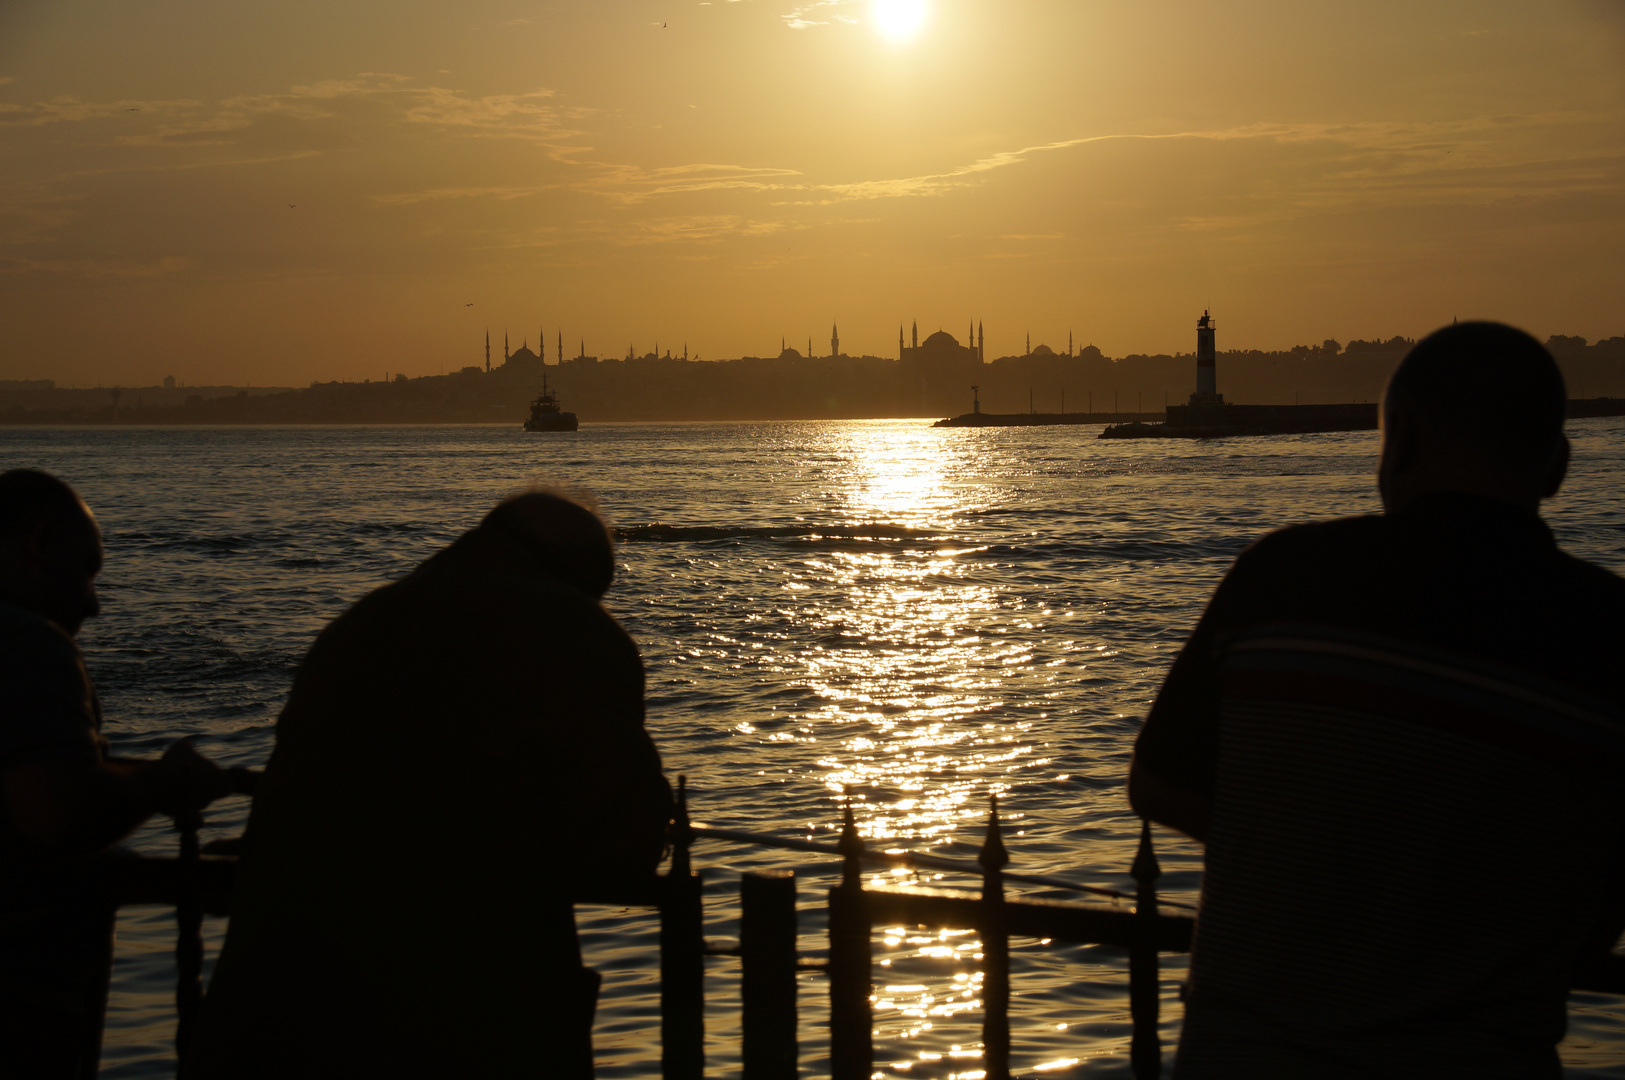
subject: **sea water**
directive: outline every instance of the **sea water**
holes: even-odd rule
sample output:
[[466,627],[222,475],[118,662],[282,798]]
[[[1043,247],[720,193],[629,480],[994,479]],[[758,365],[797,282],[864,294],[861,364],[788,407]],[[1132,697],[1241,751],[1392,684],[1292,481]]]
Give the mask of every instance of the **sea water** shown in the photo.
[[[1095,427],[934,430],[926,421],[585,426],[578,433],[529,435],[509,427],[0,429],[0,464],[43,466],[75,484],[98,514],[108,537],[102,614],[80,634],[117,753],[151,756],[182,734],[225,763],[263,765],[296,665],[322,626],[369,590],[398,578],[472,525],[503,494],[537,479],[591,487],[621,538],[616,582],[605,601],[641,647],[648,672],[648,725],[670,775],[688,776],[695,820],[714,826],[833,841],[848,786],[869,845],[974,858],[993,792],[998,794],[1013,869],[1127,890],[1138,827],[1122,791],[1132,739],[1171,659],[1233,556],[1254,537],[1280,525],[1376,510],[1374,432],[1197,441],[1097,441]],[[978,942],[974,933],[881,927],[875,936],[875,1068],[886,1076],[973,1080],[981,1074]],[[1057,1076],[1127,1076],[1128,998],[1120,950],[1012,940],[1013,1068]],[[605,976],[595,1033],[601,1077],[657,1076],[659,1052],[655,922],[647,912],[582,908],[578,914],[589,964]],[[122,913],[103,1068],[107,1077],[165,1076],[173,1070],[173,912],[137,907]],[[1574,421],[1575,468],[1546,514],[1565,548],[1617,571],[1625,570],[1625,518],[1619,513],[1625,420]],[[818,951],[831,859],[701,841],[708,937],[737,934],[737,871],[764,866],[797,869],[806,952]],[[1564,1057],[1571,1076],[1618,1076],[1625,1058],[1625,1000],[1575,994]],[[738,1070],[738,962],[719,957],[707,962],[707,1064],[718,1076]],[[811,971],[801,977],[801,1055],[808,1076],[826,1071],[825,982]],[[1192,900],[1199,885],[1200,849],[1159,829],[1164,896]],[[1163,957],[1164,1044],[1177,1039],[1183,958]],[[211,810],[208,838],[240,832],[248,803],[232,798]],[[132,838],[141,851],[174,852],[175,835],[156,822]],[[569,678],[537,656],[536,683]],[[975,878],[946,874],[939,883],[975,888]],[[223,927],[209,921],[211,957]]]

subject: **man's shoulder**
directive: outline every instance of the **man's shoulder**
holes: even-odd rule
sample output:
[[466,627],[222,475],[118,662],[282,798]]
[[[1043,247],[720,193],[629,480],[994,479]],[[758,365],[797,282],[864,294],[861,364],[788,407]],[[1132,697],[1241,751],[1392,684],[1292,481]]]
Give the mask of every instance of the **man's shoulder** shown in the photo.
[[427,564],[404,579],[376,589],[347,609],[321,634],[326,647],[359,640],[375,643],[380,638],[437,639],[487,647],[501,643],[534,642],[617,643],[632,647],[626,633],[597,600],[549,574],[521,575],[469,572],[464,567],[448,575]]
[[1578,588],[1600,602],[1620,607],[1622,617],[1625,617],[1625,579],[1608,569],[1559,548],[1557,552],[1558,564],[1564,573],[1573,579]]
[[1323,520],[1281,527],[1264,534],[1245,548],[1237,560],[1239,566],[1256,571],[1282,566],[1330,568],[1341,553],[1368,552],[1389,533],[1389,524],[1382,514],[1371,514]]

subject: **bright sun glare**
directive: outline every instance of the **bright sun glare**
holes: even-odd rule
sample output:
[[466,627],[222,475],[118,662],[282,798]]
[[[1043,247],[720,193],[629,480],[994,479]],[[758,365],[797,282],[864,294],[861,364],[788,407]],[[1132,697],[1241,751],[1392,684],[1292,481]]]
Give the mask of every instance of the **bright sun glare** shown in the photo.
[[894,41],[902,41],[914,37],[924,23],[927,12],[927,0],[873,0],[871,7],[872,20],[882,35]]

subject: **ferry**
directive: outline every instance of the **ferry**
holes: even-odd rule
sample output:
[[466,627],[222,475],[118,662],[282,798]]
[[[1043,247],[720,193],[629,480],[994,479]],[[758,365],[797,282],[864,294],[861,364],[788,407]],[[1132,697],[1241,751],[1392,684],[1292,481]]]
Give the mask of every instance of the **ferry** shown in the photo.
[[572,412],[561,412],[557,397],[548,389],[546,373],[544,369],[542,393],[532,402],[530,416],[523,424],[524,431],[536,432],[549,431],[576,431],[578,427],[578,417]]

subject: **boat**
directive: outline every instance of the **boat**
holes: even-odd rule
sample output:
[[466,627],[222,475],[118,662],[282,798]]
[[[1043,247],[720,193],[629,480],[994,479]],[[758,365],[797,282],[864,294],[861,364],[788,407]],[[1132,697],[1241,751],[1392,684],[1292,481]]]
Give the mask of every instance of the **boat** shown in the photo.
[[544,370],[542,392],[531,404],[531,413],[523,426],[525,431],[535,432],[550,431],[576,431],[578,427],[578,417],[572,412],[562,412],[556,396],[548,388],[546,374]]

